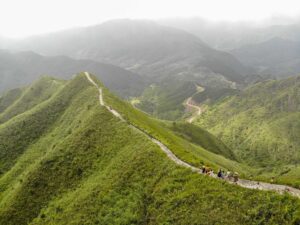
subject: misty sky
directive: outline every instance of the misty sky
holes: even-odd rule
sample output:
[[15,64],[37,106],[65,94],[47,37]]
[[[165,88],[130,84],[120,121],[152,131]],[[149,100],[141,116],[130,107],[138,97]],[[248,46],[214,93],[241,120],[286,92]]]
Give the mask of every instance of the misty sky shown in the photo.
[[216,21],[222,20],[237,21],[260,21],[275,16],[295,17],[300,15],[300,0],[104,0],[5,0],[0,0],[0,36],[13,37],[23,37],[31,35],[49,32],[79,26],[85,26],[100,23],[106,20],[120,18],[130,18],[153,19],[173,17],[200,17]]

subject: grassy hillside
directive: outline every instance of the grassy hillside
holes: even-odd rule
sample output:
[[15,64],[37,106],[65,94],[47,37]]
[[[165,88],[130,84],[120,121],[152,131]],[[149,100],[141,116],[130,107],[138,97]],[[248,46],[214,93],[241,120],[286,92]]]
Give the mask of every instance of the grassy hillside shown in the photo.
[[[0,177],[0,224],[100,224],[217,224],[297,224],[300,220],[300,201],[287,195],[280,196],[274,193],[245,189],[193,173],[176,165],[165,156],[158,147],[141,134],[111,115],[105,108],[99,106],[97,90],[81,75],[68,82],[49,99],[25,112],[0,125],[0,138],[4,135],[3,131],[14,128],[19,124],[23,124],[22,133],[29,135],[38,128],[30,123],[33,117],[45,128],[38,138],[28,140],[18,157],[11,156],[6,159],[12,164]],[[128,104],[122,102],[105,90],[106,101],[119,107],[130,120],[132,114],[144,116],[133,109],[124,107]],[[12,136],[11,140],[17,141],[20,137]],[[1,145],[0,152],[8,150]],[[144,124],[149,124],[153,120],[149,119]]]
[[204,102],[210,104],[214,103],[228,96],[231,96],[239,93],[239,90],[237,89],[228,88],[214,87],[215,88],[209,87],[205,87],[204,91],[196,93],[197,94],[193,95],[193,100],[199,103],[203,103]]
[[192,95],[197,92],[196,85],[192,82],[178,81],[174,81],[170,80],[169,82],[159,85],[153,85],[147,88],[139,99],[135,106],[144,111],[158,118],[170,120],[176,120],[184,115],[184,108],[183,103],[186,99]]
[[[59,81],[59,80],[48,77],[41,77],[38,81],[34,83],[30,86],[25,89],[16,89],[14,96],[20,98],[13,98],[13,96],[6,96],[10,94],[9,91],[3,98],[6,102],[10,102],[2,113],[0,111],[0,124],[10,119],[15,116],[24,112],[43,102],[52,97],[53,94],[63,85],[63,81]],[[22,93],[21,95],[18,93]]]
[[17,99],[21,96],[23,90],[20,88],[16,88],[18,89],[13,89],[5,93],[4,95],[0,96],[0,113],[1,113],[8,107]]
[[204,87],[204,91],[200,91],[196,81],[187,81],[172,79],[170,78],[159,84],[154,84],[145,89],[145,90],[141,96],[132,100],[132,103],[138,108],[152,115],[157,118],[167,120],[179,120],[187,115],[185,111],[184,102],[187,99],[192,96],[194,101],[200,103],[204,102],[209,103],[213,103],[221,99],[235,94],[239,92],[239,90],[228,87],[224,87],[224,85],[220,84],[216,81],[214,83],[215,87],[210,87],[208,86]]
[[[202,127],[207,129],[219,138],[234,151],[239,158],[251,165],[262,166],[270,172],[275,167],[286,165],[299,165],[300,161],[300,140],[299,136],[300,132],[300,77],[296,77],[278,81],[271,80],[259,83],[236,95],[225,99],[209,107],[207,111],[195,122]],[[287,169],[282,169],[277,173],[281,173]]]
[[[153,118],[141,111],[134,108],[128,103],[121,100],[115,96],[109,93],[108,89],[104,89],[104,100],[111,106],[121,113],[124,118],[130,123],[138,127],[143,130],[150,135],[160,140],[174,152],[178,157],[187,162],[197,167],[204,165],[209,165],[216,170],[219,168],[226,168],[232,171],[237,171],[241,174],[246,176],[252,173],[252,169],[233,160],[226,158],[224,152],[217,150],[216,146],[220,145],[217,140],[212,138],[213,143],[210,144],[210,148],[206,149],[201,146],[205,146],[205,142],[204,139],[198,141],[198,143],[192,143],[179,135],[170,128],[169,122],[156,119]],[[216,151],[219,154],[215,154]]]
[[204,148],[205,149],[215,153],[218,154],[225,156],[225,157],[231,159],[236,160],[236,159],[233,152],[223,143],[214,136],[205,130],[195,125],[189,123],[179,122],[174,122],[169,124],[169,128],[172,130],[181,137],[182,137],[187,140]]

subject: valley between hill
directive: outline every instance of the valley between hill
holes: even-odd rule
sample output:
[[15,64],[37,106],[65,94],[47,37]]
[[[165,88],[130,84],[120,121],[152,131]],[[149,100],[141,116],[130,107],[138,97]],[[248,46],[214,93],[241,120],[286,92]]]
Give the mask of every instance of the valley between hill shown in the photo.
[[[216,154],[202,147],[207,143],[193,144],[178,136],[164,123],[149,117],[113,95],[92,75],[93,81],[102,89],[101,94],[83,73],[68,81],[62,81],[47,98],[36,99],[34,94],[28,101],[35,102],[30,109],[20,109],[19,114],[0,124],[0,152],[1,156],[0,169],[0,224],[10,225],[35,224],[157,224],[165,223],[170,224],[199,224],[212,224],[221,222],[225,224],[250,224],[263,222],[271,224],[297,224],[300,220],[300,200],[287,194],[281,195],[271,191],[263,191],[248,189],[206,176],[202,176],[176,164],[167,157],[158,144],[151,140],[155,139],[171,150],[177,158],[197,168],[202,162],[215,168],[222,167],[237,171],[248,170],[232,160],[226,158],[221,154],[229,154],[219,142],[215,142],[216,149],[221,153]],[[5,115],[19,98],[19,90],[15,95],[11,95],[10,101],[1,96],[0,104]],[[51,85],[56,81],[48,78],[44,81],[51,80],[46,84]],[[99,106],[102,94],[102,101],[108,108]],[[29,92],[20,91],[23,99]],[[35,90],[41,83],[28,87]],[[143,133],[131,127],[138,127]],[[154,138],[150,140],[144,133]],[[125,121],[120,120],[117,115],[122,117]],[[174,127],[181,128],[180,123]],[[214,144],[214,138],[212,142],[208,149]]]
[[234,153],[239,161],[256,168],[261,168],[261,172],[257,174],[255,179],[265,180],[269,181],[272,177],[277,182],[292,185],[299,188],[300,186],[299,178],[300,146],[299,138],[300,130],[300,107],[300,76],[279,80],[268,80],[263,82],[259,82],[243,90],[214,102],[208,103],[205,111],[194,123],[202,128],[206,129],[227,145]]
[[[225,180],[231,183],[236,184],[243,187],[251,189],[268,190],[276,191],[277,192],[282,194],[284,193],[288,193],[292,195],[300,198],[300,190],[295,188],[284,185],[279,185],[262,182],[246,180],[244,179],[240,179],[236,182],[233,182],[229,180]],[[181,160],[175,156],[171,150],[158,140],[150,136],[142,130],[135,126],[131,124],[130,125],[131,127],[141,132],[148,137],[151,141],[159,146],[161,150],[165,152],[168,157],[169,158],[174,162],[179,165],[190,169],[194,172],[201,173],[201,169],[195,167]],[[122,121],[125,122],[125,119],[115,110],[109,106],[105,105],[103,98],[103,94],[102,90],[94,81],[90,76],[88,72],[84,72],[85,75],[88,80],[98,89],[99,93],[99,99],[100,105],[105,107],[115,116]],[[199,112],[202,108],[198,107],[196,108],[198,108]],[[187,104],[189,104],[188,100]],[[195,106],[191,104],[190,104],[190,105]]]

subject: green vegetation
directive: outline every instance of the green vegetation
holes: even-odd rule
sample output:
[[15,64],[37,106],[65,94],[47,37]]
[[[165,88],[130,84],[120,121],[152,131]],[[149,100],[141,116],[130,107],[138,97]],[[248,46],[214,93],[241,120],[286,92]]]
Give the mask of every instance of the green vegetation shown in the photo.
[[264,180],[269,182],[271,177],[273,177],[274,181],[274,182],[278,183],[285,184],[296,187],[296,188],[300,188],[300,169],[299,165],[285,165],[283,166],[279,166],[271,169],[262,169],[255,177],[256,180]]
[[[116,118],[103,107],[99,106],[97,89],[89,83],[82,74],[60,87],[53,96],[23,113],[0,125],[0,138],[5,130],[9,130],[24,122],[22,129],[23,139],[40,127],[31,124],[33,117],[42,122],[39,126],[47,126],[34,140],[30,138],[20,154],[16,157],[8,157],[7,161],[12,162],[10,167],[0,176],[0,224],[6,225],[39,224],[193,224],[298,224],[300,220],[300,200],[286,195],[279,195],[275,193],[244,189],[205,176],[201,176],[178,166],[167,158],[165,154],[158,147],[142,134]],[[105,100],[110,104],[115,101],[113,107],[124,110],[121,112],[133,121],[133,116],[138,116],[135,121],[145,119],[138,124],[150,129],[156,126],[167,130],[167,137],[171,138],[171,134],[165,126],[148,117],[112,95],[105,88]],[[20,144],[16,142],[21,137],[13,136],[11,140],[15,137],[15,147]],[[1,146],[0,152],[6,149]]]
[[223,143],[214,136],[205,130],[195,125],[189,123],[179,122],[174,122],[169,124],[169,126],[175,133],[189,141],[202,147],[205,149],[215,153],[218,154],[222,155],[229,159],[236,160],[234,155],[232,151]]
[[223,98],[239,93],[239,90],[230,88],[212,87],[205,87],[205,90],[201,92],[199,92],[194,95],[193,96],[193,100],[199,103],[205,102],[211,104],[222,99]]
[[13,96],[2,97],[7,101],[9,101],[5,99],[11,99],[10,104],[6,103],[7,107],[3,110],[2,114],[0,111],[0,124],[8,120],[17,115],[22,113],[44,101],[48,99],[62,86],[63,82],[49,77],[42,77],[36,82],[32,85],[22,91],[22,95],[20,97],[21,89],[16,89],[14,92],[15,94],[8,92],[8,94]]
[[23,90],[20,88],[16,89],[14,89],[9,91],[2,96],[0,96],[0,113],[1,113],[8,107],[17,99],[19,98],[22,93]]
[[152,85],[144,91],[143,95],[139,98],[139,102],[134,105],[144,111],[160,119],[175,120],[183,116],[184,114],[184,108],[183,103],[186,99],[194,94],[197,90],[196,86],[194,82],[181,81],[169,81],[163,84],[158,86],[156,85]]
[[[300,101],[300,77],[296,77],[278,81],[272,80],[259,83],[234,96],[226,98],[208,107],[207,111],[201,115],[196,124],[206,129],[219,138],[233,151],[238,158],[252,166],[264,168],[260,175],[262,177],[267,176],[275,176],[279,182],[295,183],[299,185],[297,179],[299,176],[294,171],[300,171],[294,169],[295,165],[299,165],[300,161],[300,113],[299,109]],[[288,175],[293,177],[287,178]]]
[[[205,141],[200,141],[197,143],[192,143],[174,132],[170,127],[168,122],[155,119],[149,116],[143,112],[134,108],[128,103],[121,100],[112,94],[106,89],[104,87],[104,101],[121,113],[124,118],[132,124],[141,129],[151,136],[159,140],[169,147],[177,157],[188,163],[197,167],[201,167],[203,165],[209,165],[216,170],[220,168],[225,168],[232,171],[237,171],[243,176],[249,175],[253,171],[248,167],[233,160],[231,160],[222,155],[226,151],[219,151],[220,143],[215,139],[211,138],[211,140],[216,142],[210,144],[210,148],[204,150]],[[229,152],[229,148],[226,154],[234,155]],[[216,151],[220,154],[215,154]],[[100,82],[99,85],[103,85]]]
[[197,87],[197,83],[192,81],[172,80],[168,80],[167,82],[157,85],[152,85],[147,88],[139,98],[132,99],[131,103],[138,108],[147,113],[157,118],[161,119],[174,121],[175,120],[179,120],[186,116],[187,116],[183,102],[190,97],[196,102],[201,103],[205,102],[211,104],[223,98],[239,93],[238,89],[226,88],[217,86],[215,87],[205,87],[203,91],[201,87]]

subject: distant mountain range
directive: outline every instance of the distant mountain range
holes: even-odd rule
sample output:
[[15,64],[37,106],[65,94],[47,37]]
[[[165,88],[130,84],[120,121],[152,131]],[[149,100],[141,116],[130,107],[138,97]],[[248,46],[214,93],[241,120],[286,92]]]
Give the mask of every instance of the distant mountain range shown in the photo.
[[300,41],[293,41],[276,37],[264,42],[257,44],[253,44],[244,46],[240,48],[232,50],[231,53],[234,55],[246,65],[256,69],[255,70],[260,74],[265,75],[272,75],[276,77],[285,77],[300,74]]
[[259,24],[244,22],[214,22],[208,21],[204,19],[198,18],[177,18],[175,19],[166,19],[158,21],[161,24],[183,30],[195,35],[214,48],[221,50],[229,51],[235,49],[240,48],[246,45],[258,44],[269,40],[274,38],[278,38],[287,39],[293,41],[300,41],[300,26],[299,22],[289,23],[277,25]]
[[64,55],[78,59],[87,59],[116,65],[141,75],[153,78],[157,81],[161,81],[167,77],[186,80],[195,80],[203,83],[206,85],[214,85],[213,81],[217,79],[222,81],[224,85],[232,85],[232,82],[243,83],[245,75],[251,72],[245,67],[234,57],[228,53],[216,50],[210,47],[195,36],[182,30],[160,25],[154,22],[139,20],[115,20],[91,27],[74,29],[51,34],[47,35],[32,37],[16,43],[12,47],[19,50],[30,50],[45,55]]
[[90,60],[75,60],[65,56],[56,56],[50,57],[44,56],[31,52],[11,52],[2,50],[0,53],[0,77],[1,81],[0,86],[0,93],[6,90],[22,86],[32,82],[42,75],[52,75],[62,79],[68,79],[73,74],[75,74],[79,71],[90,71],[99,74],[99,78],[116,93],[123,97],[140,95],[148,83],[147,79],[119,67],[94,61]]
[[[99,25],[90,27],[73,29],[45,35],[37,36],[18,41],[12,41],[3,45],[10,49],[21,50],[31,50],[43,55],[43,61],[32,55],[23,56],[21,63],[17,52],[10,55],[11,63],[4,63],[0,69],[0,75],[7,78],[11,73],[16,75],[10,76],[10,82],[4,79],[0,86],[0,91],[5,86],[9,88],[26,83],[26,77],[35,76],[27,80],[31,83],[38,74],[70,74],[85,70],[98,74],[105,84],[114,91],[125,98],[134,97],[139,97],[138,107],[160,118],[169,119],[180,119],[184,113],[183,101],[195,93],[195,85],[204,86],[211,90],[227,90],[243,88],[248,85],[272,77],[280,78],[300,74],[300,46],[296,38],[300,36],[300,28],[296,25],[260,27],[238,24],[208,24],[203,21],[194,19],[188,20],[162,21],[156,22],[141,20],[129,20],[125,19],[109,21]],[[211,36],[232,44],[233,49],[229,53],[213,49],[203,42],[200,38],[221,49],[226,49],[226,43],[221,44]],[[8,65],[20,65],[15,68]]]
[[197,18],[191,19],[168,19],[155,22],[140,20],[117,20],[109,21],[99,25],[83,28],[78,28],[45,35],[36,36],[17,41],[0,38],[0,48],[5,48],[17,50],[33,51],[44,55],[53,56],[63,55],[78,59],[86,59],[115,65],[143,76],[150,77],[159,82],[170,78],[188,81],[199,82],[205,86],[212,86],[219,85],[227,87],[250,82],[257,79],[257,75],[280,77],[286,77],[300,73],[299,51],[300,29],[300,24],[261,26],[245,23],[213,23]]
[[[189,19],[168,19],[159,21],[159,23],[189,32],[195,35],[213,47],[217,49],[228,51],[246,66],[252,68],[252,74],[261,75],[264,77],[272,77],[283,78],[300,74],[300,26],[299,22],[294,24],[276,25],[257,25],[244,22],[244,23],[217,22],[215,23],[206,21],[199,18],[193,18]],[[248,76],[248,81],[252,81],[258,78],[254,76]]]
[[[160,25],[152,21],[123,19],[110,21],[96,26],[73,29],[12,42],[5,47],[17,51],[33,51],[43,55],[43,60],[28,53],[23,53],[23,61],[20,66],[18,53],[10,54],[10,60],[14,61],[5,65],[18,65],[11,68],[12,72],[7,69],[2,73],[2,77],[10,77],[10,81],[2,82],[2,87],[12,88],[16,85],[26,83],[26,77],[35,76],[42,74],[58,74],[63,75],[85,70],[99,74],[100,78],[107,86],[120,95],[126,97],[133,97],[140,96],[141,103],[139,107],[161,118],[170,119],[180,118],[184,112],[183,101],[195,92],[195,84],[215,88],[237,88],[245,86],[250,79],[246,76],[254,72],[238,61],[232,54],[214,49],[210,47],[194,35],[179,29]],[[149,87],[151,83],[159,90],[152,93],[153,89]],[[29,82],[34,81],[30,77]],[[15,75],[9,76],[10,72]],[[176,87],[173,91],[174,83]],[[151,99],[146,99],[151,95]],[[162,105],[167,102],[167,105]]]

